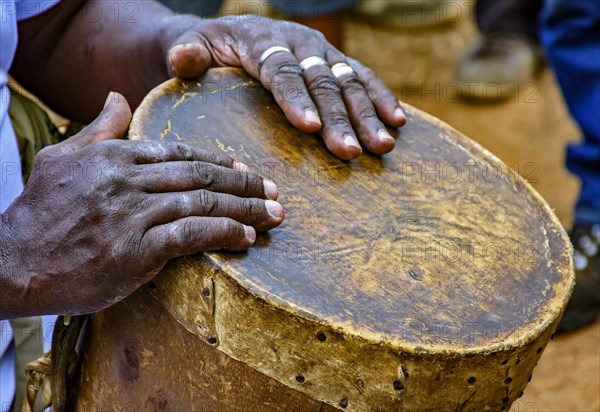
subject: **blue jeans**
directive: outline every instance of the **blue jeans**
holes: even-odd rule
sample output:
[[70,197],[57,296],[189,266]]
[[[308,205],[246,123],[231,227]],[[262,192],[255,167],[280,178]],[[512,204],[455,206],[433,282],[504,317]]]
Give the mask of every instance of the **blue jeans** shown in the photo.
[[600,223],[600,0],[545,0],[542,16],[541,40],[546,50],[547,58],[554,71],[571,114],[578,124],[583,134],[583,142],[569,146],[567,150],[567,168],[580,178],[582,186],[575,210],[575,221],[579,223]]

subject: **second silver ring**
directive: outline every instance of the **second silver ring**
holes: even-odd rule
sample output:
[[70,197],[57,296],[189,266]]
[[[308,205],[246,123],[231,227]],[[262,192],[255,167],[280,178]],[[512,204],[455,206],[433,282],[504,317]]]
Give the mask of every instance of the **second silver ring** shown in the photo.
[[338,78],[345,75],[354,74],[355,72],[351,66],[346,63],[342,62],[334,64],[331,68],[331,70],[335,78]]
[[311,56],[302,60],[299,64],[300,67],[303,72],[314,66],[323,65],[328,66],[326,61],[322,58],[318,56]]

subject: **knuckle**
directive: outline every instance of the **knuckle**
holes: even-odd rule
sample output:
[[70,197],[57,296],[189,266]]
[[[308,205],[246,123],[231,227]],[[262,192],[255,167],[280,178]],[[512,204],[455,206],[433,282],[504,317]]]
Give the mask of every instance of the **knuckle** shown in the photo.
[[173,148],[174,152],[182,158],[187,160],[188,159],[192,159],[193,157],[192,149],[189,146],[182,143],[175,143]]
[[39,160],[44,160],[49,157],[50,157],[53,152],[54,149],[53,146],[46,146],[39,151],[36,156],[36,159],[39,158]]
[[247,196],[251,194],[251,188],[252,186],[251,181],[253,177],[247,173],[238,173],[237,175],[239,176],[238,181],[240,193],[241,193],[245,196]]
[[301,75],[301,70],[299,66],[296,62],[286,60],[284,61],[275,62],[270,69],[275,73],[275,76],[284,75]]
[[257,174],[248,174],[248,186],[249,184],[248,192],[249,194],[254,193],[257,195],[254,197],[263,197],[265,194],[265,189],[263,177]]
[[219,165],[228,166],[232,165],[233,163],[233,159],[229,156],[218,153],[218,152],[211,151],[209,152],[202,152],[204,158],[205,157],[206,158],[208,162]]
[[123,249],[128,257],[128,258],[132,260],[136,260],[140,258],[143,254],[142,248],[143,242],[143,234],[139,232],[133,232],[126,237],[124,241]]
[[265,209],[264,202],[257,202],[250,199],[244,199],[242,203],[242,208],[245,218],[254,218],[258,216],[263,213]]
[[184,194],[184,195],[175,197],[171,200],[173,208],[182,216],[187,216],[193,214],[193,211],[190,197]]
[[313,104],[307,93],[303,82],[296,79],[285,79],[287,80],[279,79],[274,88],[274,93],[276,97],[280,96],[285,102],[296,104],[300,104],[305,107],[309,107]]
[[220,219],[220,223],[221,229],[222,230],[224,234],[226,234],[230,236],[237,235],[239,232],[239,224],[232,219],[224,218]]
[[116,140],[103,140],[88,146],[89,150],[93,151],[97,155],[99,155],[106,159],[110,159],[113,161],[116,159],[123,159],[124,156],[129,156],[131,153],[126,148],[122,141]]
[[34,167],[37,169],[44,166],[49,160],[53,155],[55,149],[51,146],[47,146],[40,150],[36,155],[34,159]]
[[327,122],[328,126],[334,126],[349,127],[350,125],[349,120],[346,113],[344,111],[338,110],[332,112],[328,114],[327,118]]
[[203,162],[196,161],[191,163],[192,173],[195,183],[200,187],[207,188],[212,188],[215,183],[215,178],[214,174],[209,165]]
[[334,78],[328,75],[324,74],[319,74],[309,81],[308,86],[311,91],[320,92],[327,92],[332,93],[339,94],[340,90],[340,86]]
[[126,192],[130,184],[130,180],[127,175],[120,167],[111,166],[103,168],[98,175],[98,187],[110,197],[114,197],[124,192]]
[[127,156],[127,158],[131,159],[132,163],[139,164],[138,157],[144,156],[148,156],[153,153],[157,151],[156,147],[152,141],[142,141],[134,140],[126,142],[128,143],[123,149],[123,155]]
[[199,208],[202,215],[207,216],[214,216],[217,210],[218,206],[218,202],[216,197],[214,193],[207,190],[200,190],[198,193],[200,207]]
[[353,76],[344,76],[347,78],[342,81],[342,86],[347,92],[354,93],[364,93],[364,89],[363,85],[360,81],[356,76],[352,75]]
[[366,119],[378,119],[378,118],[377,114],[373,108],[374,107],[367,107],[360,110],[359,115],[361,118]]
[[296,62],[280,62],[273,65],[268,72],[268,77],[270,77],[270,89],[279,93],[285,94],[296,93],[302,90],[301,71]]
[[183,221],[181,229],[179,233],[179,239],[177,239],[177,243],[184,244],[191,241],[195,241],[202,238],[201,232],[198,227],[194,219],[187,219]]
[[92,144],[100,151],[112,151],[118,148],[116,147],[119,146],[117,141],[113,140],[102,140]]
[[313,34],[315,37],[317,41],[324,43],[328,43],[328,41],[325,35],[321,32],[316,30],[312,30]]
[[324,44],[322,43],[328,44],[328,41],[325,35],[321,32],[303,25],[298,24],[299,28],[299,29],[303,31],[300,35],[304,38],[309,38],[313,41],[310,43],[314,43],[318,44],[319,43]]

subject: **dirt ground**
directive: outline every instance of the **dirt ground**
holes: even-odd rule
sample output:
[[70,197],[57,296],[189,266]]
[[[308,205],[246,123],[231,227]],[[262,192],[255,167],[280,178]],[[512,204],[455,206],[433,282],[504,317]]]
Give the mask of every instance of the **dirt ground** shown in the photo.
[[[477,105],[461,101],[457,98],[453,74],[455,62],[477,34],[467,4],[460,4],[461,18],[454,18],[454,24],[424,29],[380,28],[355,19],[346,23],[346,52],[374,69],[403,101],[433,114],[480,143],[529,180],[554,209],[565,226],[571,225],[571,214],[578,190],[578,181],[567,172],[564,166],[564,148],[567,143],[577,141],[580,132],[570,118],[551,72],[546,68],[537,79],[514,93],[508,101],[502,103]],[[571,335],[556,337],[544,354],[523,397],[513,404],[512,411],[600,411],[600,321]]]

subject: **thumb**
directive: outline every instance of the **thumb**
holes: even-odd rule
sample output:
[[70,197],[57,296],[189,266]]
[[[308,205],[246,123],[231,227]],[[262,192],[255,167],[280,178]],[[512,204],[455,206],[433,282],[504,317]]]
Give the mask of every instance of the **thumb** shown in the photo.
[[102,111],[95,120],[74,136],[64,141],[63,144],[71,149],[76,150],[99,141],[124,138],[128,130],[132,115],[129,105],[124,96],[116,92],[109,92]]
[[194,78],[199,76],[205,72],[211,65],[212,59],[203,39],[198,33],[191,31],[187,31],[177,39],[169,49],[168,58],[168,66],[173,75],[180,78]]

